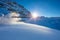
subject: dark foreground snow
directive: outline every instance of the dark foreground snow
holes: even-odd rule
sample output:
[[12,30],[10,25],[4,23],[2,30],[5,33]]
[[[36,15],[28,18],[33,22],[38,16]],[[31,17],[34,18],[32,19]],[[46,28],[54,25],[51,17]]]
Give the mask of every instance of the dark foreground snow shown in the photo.
[[0,25],[0,40],[60,40],[60,31],[58,30],[48,28],[43,26],[39,26],[37,25],[24,23],[19,23],[21,24],[12,24],[4,25]]

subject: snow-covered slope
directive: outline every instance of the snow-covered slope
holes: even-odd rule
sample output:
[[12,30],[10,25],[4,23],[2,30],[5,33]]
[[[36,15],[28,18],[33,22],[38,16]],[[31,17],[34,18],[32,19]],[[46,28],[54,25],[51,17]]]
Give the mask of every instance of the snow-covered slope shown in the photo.
[[31,24],[21,22],[17,24],[10,24],[4,25],[0,25],[0,40],[60,40],[60,31],[53,29],[52,29],[42,26]]

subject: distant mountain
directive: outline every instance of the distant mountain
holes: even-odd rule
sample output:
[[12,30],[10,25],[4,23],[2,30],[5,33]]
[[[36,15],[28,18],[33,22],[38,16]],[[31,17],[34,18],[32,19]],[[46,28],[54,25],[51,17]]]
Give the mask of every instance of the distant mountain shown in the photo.
[[[46,17],[43,16],[39,17],[35,20],[31,19],[33,20],[26,21],[24,22],[35,24],[45,26],[52,28],[59,30],[60,30],[60,17]],[[28,19],[27,18],[27,20],[28,20]]]
[[31,13],[25,8],[23,8],[25,7],[19,4],[15,1],[11,0],[0,0],[0,16],[2,16],[4,14],[5,15],[15,12],[18,14],[20,14],[20,17],[26,17],[26,16],[30,17]]

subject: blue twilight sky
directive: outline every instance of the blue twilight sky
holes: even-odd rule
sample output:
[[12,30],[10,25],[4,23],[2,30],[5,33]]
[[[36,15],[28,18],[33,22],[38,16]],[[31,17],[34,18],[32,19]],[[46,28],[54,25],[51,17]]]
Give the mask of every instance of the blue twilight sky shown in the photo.
[[15,1],[22,5],[32,13],[34,12],[38,13],[39,16],[43,16],[52,17],[58,17],[56,16],[60,17],[60,0],[17,0]]

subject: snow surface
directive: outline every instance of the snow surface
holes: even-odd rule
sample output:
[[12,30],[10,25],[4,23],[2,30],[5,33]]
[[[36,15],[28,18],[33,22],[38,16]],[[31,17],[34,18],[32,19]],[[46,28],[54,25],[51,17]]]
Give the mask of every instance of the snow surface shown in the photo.
[[53,29],[42,26],[31,24],[20,22],[16,24],[7,24],[5,25],[1,24],[0,27],[0,40],[60,40],[60,31],[58,30]]
[[6,16],[8,17],[4,16],[0,17],[0,40],[60,40],[60,31],[58,30],[53,29],[43,26],[42,26],[31,24],[26,23],[22,22],[18,22],[19,19],[17,18],[13,18],[9,17],[9,15]]

